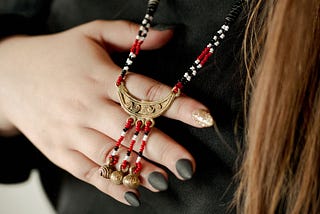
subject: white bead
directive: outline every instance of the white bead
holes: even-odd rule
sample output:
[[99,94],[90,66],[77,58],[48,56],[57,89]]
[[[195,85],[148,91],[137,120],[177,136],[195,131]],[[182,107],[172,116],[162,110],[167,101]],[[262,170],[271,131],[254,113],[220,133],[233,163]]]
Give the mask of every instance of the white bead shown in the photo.
[[136,58],[136,55],[132,52],[130,52],[129,56],[133,58]]
[[139,40],[140,38],[139,34],[138,36],[137,34],[136,39]]
[[149,19],[150,17],[149,13],[148,15],[147,13],[145,16],[146,19]]
[[217,31],[218,34],[222,34],[222,30],[221,29]]
[[202,66],[200,63],[198,66],[197,64],[197,68],[200,68],[198,69],[202,68]]
[[186,78],[189,82],[191,80],[191,76],[189,76]]
[[122,137],[124,137],[126,133],[125,131],[122,131],[121,134]]
[[217,42],[214,43],[215,46],[218,46],[220,44],[218,40]]
[[230,30],[229,29],[229,26],[225,25],[224,24],[221,28],[225,30],[226,31]]
[[128,66],[124,66],[123,70],[128,71],[129,69],[129,67]]
[[129,59],[127,59],[126,62],[129,66],[130,65],[132,64],[132,61]]
[[145,141],[147,141],[148,137],[148,135],[144,135],[142,140]]
[[184,74],[185,79],[186,78],[190,75],[186,72],[185,74]]
[[209,48],[213,47],[212,46],[212,44],[210,43],[206,46]]
[[143,31],[144,29],[145,31],[145,27],[144,26],[140,26],[139,30]]
[[131,156],[126,155],[124,159],[126,161],[128,161],[130,157]]
[[141,157],[139,155],[136,160],[136,163],[139,163],[141,161]]
[[150,28],[150,24],[149,22],[146,26],[146,28]]
[[194,68],[196,67],[192,66],[191,65],[190,70],[194,71],[196,69]]
[[138,136],[139,135],[133,135],[132,140],[136,140]]
[[147,19],[143,19],[142,23],[143,25],[147,24],[148,20]]
[[197,72],[196,70],[193,70],[192,73],[193,76],[196,76]]
[[195,63],[198,64],[200,63],[200,60],[196,59],[198,60],[195,60]]
[[116,155],[117,151],[115,150],[113,150],[111,155],[114,156]]
[[214,49],[212,48],[210,48],[209,52],[212,53],[214,52]]
[[222,33],[220,36],[221,39],[224,39],[225,37],[224,33],[223,35]]
[[139,37],[139,41],[142,42],[145,40],[145,37]]
[[214,40],[216,41],[217,40],[217,36],[214,36],[213,39]]

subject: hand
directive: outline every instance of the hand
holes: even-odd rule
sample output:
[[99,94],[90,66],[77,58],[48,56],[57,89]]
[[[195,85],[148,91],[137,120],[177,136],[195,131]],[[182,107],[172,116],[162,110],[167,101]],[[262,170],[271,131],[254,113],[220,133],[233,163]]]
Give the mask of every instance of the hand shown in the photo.
[[[105,163],[107,156],[113,148],[118,137],[128,116],[119,106],[115,82],[121,70],[110,58],[109,53],[116,51],[128,51],[138,30],[138,25],[122,21],[95,21],[61,33],[44,36],[14,36],[1,41],[0,46],[0,105],[1,114],[16,127],[42,152],[54,163],[72,174],[76,177],[93,185],[105,193],[126,204],[137,205],[138,201],[129,197],[125,193],[138,195],[138,191],[129,189],[123,185],[116,185],[100,176],[98,172],[99,167]],[[195,169],[195,163],[190,153],[168,136],[154,127],[151,134],[144,154],[147,158],[168,168],[180,179],[187,179]],[[130,92],[142,99],[148,100],[159,99],[169,92],[171,88],[139,74],[129,73],[126,85]],[[195,126],[202,127],[193,120],[191,115],[194,110],[207,109],[202,104],[184,95],[176,99],[164,116]],[[165,171],[146,160],[142,160],[143,168],[141,173],[142,185],[153,191],[163,190],[167,186],[158,187],[147,177],[153,172],[158,172],[157,176],[167,178]],[[172,31],[157,31],[151,30],[142,48],[147,49],[159,48],[171,38]],[[183,159],[190,160],[190,167],[184,162],[177,170],[176,165],[177,161]],[[122,156],[127,148],[122,147]]]

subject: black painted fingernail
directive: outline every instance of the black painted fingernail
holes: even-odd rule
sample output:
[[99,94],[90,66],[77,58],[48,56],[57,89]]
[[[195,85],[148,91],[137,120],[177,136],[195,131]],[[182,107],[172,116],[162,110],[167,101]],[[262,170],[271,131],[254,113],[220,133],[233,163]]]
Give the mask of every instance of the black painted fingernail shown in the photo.
[[139,207],[140,205],[140,201],[135,193],[128,191],[130,192],[126,192],[124,196],[124,197],[129,204],[134,207]]
[[181,159],[176,162],[176,168],[179,174],[183,179],[187,180],[192,178],[193,174],[193,170],[191,161],[187,159]]
[[157,171],[150,173],[148,177],[148,181],[152,186],[153,187],[158,190],[160,191],[164,191],[167,190],[168,186],[168,183],[165,177],[159,172],[155,172]]

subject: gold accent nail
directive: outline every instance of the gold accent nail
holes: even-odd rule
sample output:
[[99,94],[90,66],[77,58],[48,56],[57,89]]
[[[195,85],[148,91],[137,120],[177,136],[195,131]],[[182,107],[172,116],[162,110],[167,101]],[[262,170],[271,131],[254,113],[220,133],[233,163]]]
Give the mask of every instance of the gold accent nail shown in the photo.
[[214,121],[212,117],[208,111],[201,109],[200,109],[192,112],[192,117],[193,119],[199,126],[204,127],[209,127],[213,125],[214,123]]

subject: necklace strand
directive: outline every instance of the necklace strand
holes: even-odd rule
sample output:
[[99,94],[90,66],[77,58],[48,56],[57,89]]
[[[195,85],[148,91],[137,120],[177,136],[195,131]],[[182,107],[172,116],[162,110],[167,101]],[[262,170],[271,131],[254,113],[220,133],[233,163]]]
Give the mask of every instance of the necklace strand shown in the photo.
[[[112,181],[117,184],[123,183],[130,188],[137,188],[140,184],[139,175],[142,169],[141,161],[151,129],[154,125],[154,118],[161,115],[165,110],[169,108],[175,97],[179,96],[181,91],[198,73],[212,55],[216,49],[222,42],[226,36],[225,34],[229,31],[230,26],[235,22],[241,11],[245,0],[239,0],[235,2],[226,18],[225,17],[224,23],[214,35],[198,57],[173,87],[170,94],[164,99],[158,102],[146,101],[141,101],[134,98],[125,87],[125,78],[127,73],[131,68],[134,61],[140,52],[141,46],[147,36],[149,29],[160,0],[149,0],[147,10],[129,54],[122,69],[121,73],[116,81],[121,105],[125,111],[129,113],[130,117],[128,118],[117,142],[111,153],[107,158],[106,164],[99,169],[100,175]],[[127,153],[120,166],[120,170],[116,171],[115,166],[119,161],[118,151],[127,133],[135,125],[135,132],[132,137],[130,143]],[[142,130],[144,133],[136,161],[134,166],[130,166],[130,157],[139,134]],[[156,114],[152,114],[157,108],[163,108],[161,112]],[[138,111],[145,111],[139,114]]]

